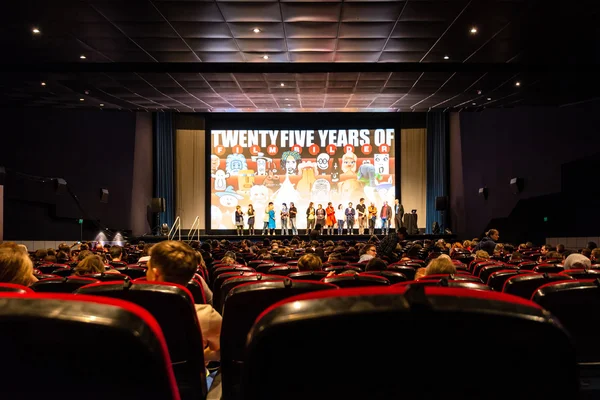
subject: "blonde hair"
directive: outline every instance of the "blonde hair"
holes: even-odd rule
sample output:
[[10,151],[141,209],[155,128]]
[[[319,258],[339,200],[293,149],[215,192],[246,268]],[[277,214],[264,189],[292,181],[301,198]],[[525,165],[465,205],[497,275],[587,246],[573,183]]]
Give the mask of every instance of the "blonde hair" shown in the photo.
[[100,256],[92,254],[93,255],[89,255],[79,262],[75,268],[74,271],[76,275],[82,275],[100,273],[105,272],[105,266]]
[[439,257],[432,260],[427,266],[425,271],[425,275],[446,274],[456,274],[456,267],[449,258],[443,257]]
[[0,282],[13,283],[28,286],[36,281],[36,279],[33,275],[33,264],[27,253],[23,249],[23,248],[11,242],[0,245]]
[[489,259],[490,257],[488,252],[484,250],[478,250],[475,254],[476,259]]

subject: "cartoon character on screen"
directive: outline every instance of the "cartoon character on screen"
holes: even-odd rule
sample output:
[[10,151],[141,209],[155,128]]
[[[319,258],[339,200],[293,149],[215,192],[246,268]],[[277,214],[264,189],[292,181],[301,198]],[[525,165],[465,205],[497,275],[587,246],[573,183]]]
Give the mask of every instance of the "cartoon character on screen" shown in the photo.
[[256,162],[256,168],[257,170],[256,175],[261,176],[267,175],[267,165],[272,162],[272,159],[264,156],[264,153],[260,152],[256,156],[252,156],[251,159]]
[[321,202],[324,203],[329,202],[330,192],[331,187],[329,181],[325,179],[317,179],[314,183],[312,189],[311,196],[311,200],[317,203]]
[[253,170],[249,169],[250,170],[240,170],[238,176],[238,192],[244,194],[249,194],[250,190],[254,184],[255,175]]
[[395,197],[395,188],[392,182],[392,177],[390,176],[387,182],[379,184],[375,189],[375,191],[381,201],[387,201],[388,203],[392,202]]
[[389,154],[375,154],[374,157],[374,164],[376,172],[381,175],[388,175],[390,166],[389,165]]
[[361,182],[368,187],[374,187],[377,185],[377,181],[381,179],[381,175],[376,171],[376,167],[368,160],[365,160],[359,168],[357,175],[357,179]]
[[220,199],[220,204],[225,207],[225,211],[223,215],[225,221],[231,223],[232,227],[235,226],[235,214],[234,212],[239,200],[243,199],[243,196],[235,192],[233,186],[229,185],[225,191],[215,193]]
[[282,167],[287,175],[298,175],[298,165],[301,161],[301,157],[299,153],[295,151],[289,150],[290,151],[285,151],[282,155],[281,159],[281,163]]
[[334,159],[333,164],[331,168],[331,178],[332,186],[331,184],[332,191],[337,193],[338,191],[338,184],[340,180],[340,172],[339,163],[338,159]]
[[226,229],[226,227],[223,223],[223,213],[217,206],[213,205],[211,207],[211,229]]
[[220,191],[224,191],[226,189],[227,185],[227,180],[230,176],[230,174],[222,170],[218,170],[213,174],[211,174],[211,176],[214,180],[214,190],[218,192]]
[[215,174],[219,168],[220,164],[220,159],[218,156],[213,154],[212,156],[211,154],[211,174]]
[[248,169],[247,163],[245,157],[241,154],[229,154],[226,159],[226,170],[229,174],[233,176],[237,176],[240,170],[244,170]]
[[363,184],[356,179],[348,179],[343,181],[338,184],[338,189],[339,193],[338,196],[340,201],[344,201],[350,199],[361,198],[364,192],[363,188]]
[[262,185],[254,185],[250,190],[250,201],[254,206],[255,211],[256,209],[256,215],[259,216],[264,212],[269,201],[270,195],[270,191],[266,186]]
[[327,175],[329,171],[329,162],[330,158],[329,154],[325,153],[320,153],[317,157],[316,161],[319,172],[322,175]]
[[303,161],[298,165],[298,169],[302,177],[301,178],[296,187],[298,191],[302,194],[306,195],[311,192],[314,183],[318,174],[318,168],[315,162],[307,161]]
[[348,148],[347,152],[342,156],[342,170],[344,174],[355,174],[356,172],[357,167],[356,165],[357,161],[357,157],[355,153],[350,149],[352,148]]

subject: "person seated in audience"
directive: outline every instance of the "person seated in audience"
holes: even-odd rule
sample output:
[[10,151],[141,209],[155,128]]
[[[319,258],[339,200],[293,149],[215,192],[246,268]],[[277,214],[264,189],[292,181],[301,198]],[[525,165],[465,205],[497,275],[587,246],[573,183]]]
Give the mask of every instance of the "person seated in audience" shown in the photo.
[[112,261],[121,262],[122,262],[123,252],[123,248],[120,246],[115,245],[110,247],[109,251]]
[[77,265],[74,269],[74,275],[82,276],[84,275],[100,273],[114,273],[119,274],[119,272],[115,270],[111,270],[107,268],[101,256],[94,254],[89,254],[81,261]]
[[[212,305],[213,303],[213,293],[202,276],[200,276],[200,281],[202,285],[206,300],[207,303]],[[206,264],[203,257],[201,252],[199,251],[195,251],[196,258],[196,262],[199,268],[200,268],[206,271],[207,269]]]
[[37,261],[43,261],[46,256],[48,255],[46,250],[44,249],[37,249],[34,255],[34,259]]
[[415,280],[422,277],[430,275],[445,274],[456,274],[457,271],[455,266],[448,255],[442,255],[432,260],[431,260],[427,267],[418,269],[415,275]]
[[30,258],[29,255],[23,248],[16,244],[11,242],[5,242],[0,245],[0,282],[17,284],[25,286],[29,286],[38,281],[38,280],[33,274],[33,263]]
[[366,272],[373,271],[382,271],[386,270],[387,266],[386,262],[383,260],[379,258],[372,258],[372,259],[368,261],[366,266],[365,269]]
[[[148,261],[147,280],[157,282],[168,282],[178,284],[185,287],[193,277],[197,270],[197,260],[193,249],[183,242],[173,241],[164,241],[154,245],[150,252],[150,260]],[[214,308],[209,304],[195,304],[195,306],[204,344],[204,356],[205,362],[216,361],[220,361],[220,336],[221,332],[222,318]]]
[[557,252],[561,254],[565,252],[565,248],[564,244],[557,244],[556,249]]
[[57,263],[57,259],[55,255],[48,255],[44,257],[43,261],[46,265],[47,264]]
[[485,235],[481,241],[479,242],[475,248],[475,250],[485,250],[488,254],[493,254],[496,244],[499,238],[499,231],[495,229],[490,229]]
[[545,244],[541,247],[540,252],[541,256],[544,257],[545,257],[547,253],[554,250],[552,246],[548,244]]
[[224,256],[221,260],[220,264],[221,263],[223,265],[232,266],[236,264],[236,260],[230,256]]
[[469,240],[465,240],[462,245],[463,249],[468,250],[470,253],[473,249],[473,245],[471,241]]
[[591,251],[588,247],[581,249],[580,253],[586,257],[589,258],[591,257]]
[[508,263],[515,264],[517,264],[524,261],[523,258],[522,253],[518,251],[513,253],[508,261]]
[[342,258],[340,253],[334,252],[332,253],[330,253],[327,260],[328,262],[337,260],[341,260]]
[[360,256],[359,263],[366,263],[372,259],[377,256],[377,249],[375,245],[370,243],[369,243],[365,245],[364,245],[359,254]]
[[545,261],[556,260],[554,259],[562,260],[562,255],[556,251],[549,251],[545,256]]
[[489,260],[490,258],[489,254],[487,251],[483,250],[477,250],[475,254],[475,259],[478,260]]
[[298,265],[299,271],[318,271],[322,270],[322,259],[313,253],[309,253],[304,255],[298,259]]
[[600,262],[600,248],[596,248],[592,250],[591,257],[592,264],[599,264]]
[[58,263],[63,264],[69,263],[70,259],[67,253],[63,251],[59,251],[57,254],[56,258]]
[[591,268],[591,260],[587,257],[581,254],[575,253],[570,255],[565,259],[564,266],[564,270],[575,269],[587,269]]

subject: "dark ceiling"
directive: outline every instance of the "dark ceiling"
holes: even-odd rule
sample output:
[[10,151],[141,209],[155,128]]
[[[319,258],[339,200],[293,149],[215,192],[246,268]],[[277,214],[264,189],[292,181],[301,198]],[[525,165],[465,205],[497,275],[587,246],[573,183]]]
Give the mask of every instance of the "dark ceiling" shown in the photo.
[[5,22],[0,27],[0,40],[5,58],[0,79],[0,105],[71,108],[100,107],[105,109],[203,111],[379,111],[480,110],[486,107],[503,107],[549,105],[564,106],[598,100],[600,52],[600,2],[581,0],[557,3],[524,0],[368,1],[153,1],[126,0],[86,1],[21,1],[11,1],[3,6]]

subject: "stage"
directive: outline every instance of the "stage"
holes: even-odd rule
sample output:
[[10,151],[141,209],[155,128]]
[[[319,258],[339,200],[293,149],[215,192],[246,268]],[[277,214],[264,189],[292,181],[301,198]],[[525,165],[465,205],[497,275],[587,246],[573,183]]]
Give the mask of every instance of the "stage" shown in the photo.
[[[222,233],[200,234],[200,241],[213,240],[220,240],[239,241],[245,239],[253,241],[263,241],[264,239],[275,240],[290,240],[295,236],[289,235],[282,235],[276,232],[276,235],[248,235],[246,230],[244,236],[238,236],[232,229],[231,233],[225,231]],[[356,242],[364,242],[369,241],[370,235],[357,235],[359,234],[349,235],[344,234],[342,235],[321,235],[316,238],[323,241],[331,240],[335,242],[340,240]],[[406,239],[410,241],[419,240],[423,241],[427,239],[434,240],[443,239],[447,242],[456,240],[456,234],[441,234],[437,235],[429,234],[419,234],[417,235],[409,235]],[[135,244],[141,241],[148,243],[155,243],[166,240],[167,236],[155,235],[144,235],[131,238],[130,242]],[[188,232],[181,233],[181,241],[199,240],[196,234],[193,239],[188,235]],[[310,238],[303,232],[296,236],[301,240],[307,241]],[[377,234],[377,239],[382,240],[386,235]],[[178,234],[174,240],[179,240]]]

